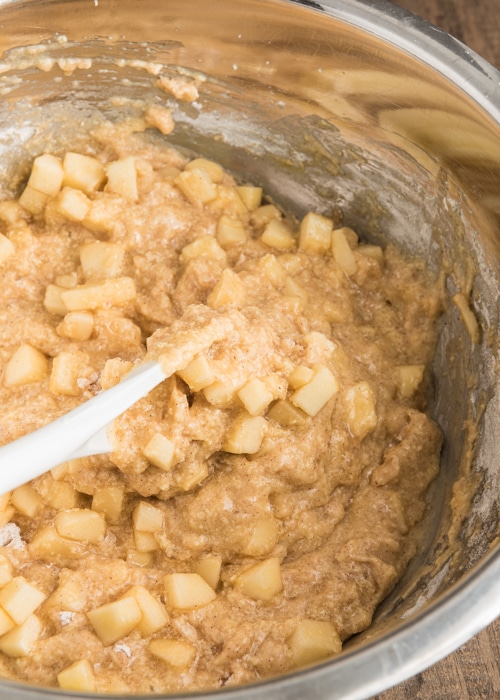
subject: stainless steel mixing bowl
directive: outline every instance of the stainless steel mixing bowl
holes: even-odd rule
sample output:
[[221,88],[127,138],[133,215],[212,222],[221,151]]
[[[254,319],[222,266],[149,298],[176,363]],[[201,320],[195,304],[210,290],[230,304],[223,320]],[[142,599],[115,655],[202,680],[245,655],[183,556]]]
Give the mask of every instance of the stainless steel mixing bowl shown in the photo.
[[[89,122],[139,113],[143,99],[172,106],[178,124],[171,141],[219,160],[236,175],[262,185],[287,209],[298,214],[311,207],[324,213],[342,212],[344,222],[372,241],[396,240],[403,247],[424,256],[435,273],[443,269],[449,297],[459,290],[468,298],[481,327],[481,342],[472,342],[452,301],[447,306],[434,368],[435,394],[433,412],[446,435],[441,474],[432,492],[429,517],[421,548],[400,584],[377,612],[371,628],[346,644],[343,655],[312,667],[253,686],[205,694],[230,698],[340,698],[347,700],[366,698],[424,669],[462,644],[500,613],[500,563],[498,508],[500,473],[500,393],[498,340],[500,272],[500,74],[457,41],[415,17],[381,0],[326,0],[322,2],[270,0],[3,0],[0,4],[0,119],[1,175],[4,196],[15,193],[32,157],[53,141],[76,146],[61,117]],[[199,83],[199,98],[191,103],[178,101],[157,87],[157,71]],[[31,700],[68,694],[0,682],[0,697]]]

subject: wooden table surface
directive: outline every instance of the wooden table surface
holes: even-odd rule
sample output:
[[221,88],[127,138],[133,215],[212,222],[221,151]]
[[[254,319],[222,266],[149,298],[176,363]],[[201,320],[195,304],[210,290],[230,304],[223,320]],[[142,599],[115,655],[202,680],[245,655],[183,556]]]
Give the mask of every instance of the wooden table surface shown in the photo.
[[[464,646],[426,671],[392,689],[378,695],[372,700],[500,700],[500,619]],[[459,39],[500,70],[500,0],[392,0],[397,4],[426,19]]]

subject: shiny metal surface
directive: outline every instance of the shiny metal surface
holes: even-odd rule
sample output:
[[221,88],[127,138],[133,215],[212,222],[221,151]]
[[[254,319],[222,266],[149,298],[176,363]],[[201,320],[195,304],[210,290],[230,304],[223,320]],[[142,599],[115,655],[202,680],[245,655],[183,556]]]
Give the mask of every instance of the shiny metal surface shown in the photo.
[[[230,698],[296,698],[362,700],[410,676],[452,651],[500,614],[500,566],[499,529],[500,455],[495,442],[500,430],[499,328],[500,250],[500,74],[457,41],[389,3],[358,0],[329,0],[321,3],[277,0],[162,0],[29,0],[0,2],[0,120],[1,176],[4,192],[14,192],[20,181],[18,169],[49,142],[77,144],[60,116],[84,120],[117,119],[139,113],[142,100],[154,100],[173,107],[178,126],[171,139],[180,146],[218,158],[235,174],[263,185],[285,208],[299,214],[309,207],[337,215],[371,241],[391,240],[424,256],[436,273],[441,268],[449,295],[461,289],[469,298],[483,330],[480,344],[472,344],[451,301],[445,315],[435,366],[435,414],[446,436],[442,470],[432,496],[430,518],[421,549],[404,578],[377,613],[371,629],[348,643],[342,656],[315,667],[249,687],[205,694]],[[193,104],[179,102],[158,88],[156,72],[198,81],[200,96]],[[1,683],[0,697],[28,700],[54,696],[54,692]]]

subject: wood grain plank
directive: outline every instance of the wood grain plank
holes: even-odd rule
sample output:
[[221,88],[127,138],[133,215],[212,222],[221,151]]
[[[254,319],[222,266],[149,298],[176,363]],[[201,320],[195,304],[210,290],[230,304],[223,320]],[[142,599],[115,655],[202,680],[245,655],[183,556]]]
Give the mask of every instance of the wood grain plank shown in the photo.
[[[500,619],[480,633],[457,651],[425,671],[392,689],[376,696],[372,700],[500,700]],[[392,0],[397,4],[424,18],[457,38],[500,70],[500,0]]]

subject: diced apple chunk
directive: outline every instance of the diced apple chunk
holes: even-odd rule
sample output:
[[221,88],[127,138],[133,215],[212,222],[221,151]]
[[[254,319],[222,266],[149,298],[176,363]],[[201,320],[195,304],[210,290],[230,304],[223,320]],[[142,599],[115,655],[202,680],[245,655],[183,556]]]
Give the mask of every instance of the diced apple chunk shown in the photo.
[[151,653],[155,656],[163,661],[168,665],[177,670],[187,669],[193,662],[196,655],[196,647],[192,644],[186,641],[167,639],[155,639],[150,641],[149,648]]
[[255,210],[261,206],[263,190],[262,187],[253,186],[247,185],[237,186],[236,190],[238,194],[244,203],[247,209],[251,212]]
[[136,566],[143,567],[148,567],[152,566],[154,561],[153,557],[152,552],[143,552],[133,549],[127,551],[126,561],[131,564]]
[[71,340],[82,341],[88,340],[92,335],[94,327],[94,316],[92,312],[88,311],[76,311],[72,312],[69,312],[65,315],[63,320],[57,327],[58,334]]
[[198,560],[193,566],[194,572],[198,574],[215,590],[219,584],[222,562],[222,558],[219,556],[210,556]]
[[325,253],[330,249],[333,224],[332,220],[326,217],[310,211],[303,219],[300,226],[299,237],[299,248],[309,253],[314,254],[321,255]]
[[60,558],[65,559],[71,559],[79,557],[79,550],[78,543],[64,538],[60,536],[52,525],[46,525],[39,529],[29,544],[29,549],[30,555],[37,559],[52,563]]
[[21,625],[15,627],[0,638],[0,651],[12,658],[20,658],[29,655],[40,637],[42,630],[42,624],[39,618],[34,615],[29,615]]
[[203,393],[206,399],[210,404],[219,408],[223,408],[231,404],[235,395],[235,387],[230,381],[217,380],[203,389]]
[[154,506],[146,501],[140,501],[133,511],[132,518],[134,528],[142,532],[156,533],[163,528],[163,513],[161,509]]
[[228,452],[234,454],[254,454],[258,452],[261,446],[266,430],[266,421],[264,417],[260,416],[251,416],[247,414],[243,414],[236,418],[227,433],[223,449]]
[[246,241],[248,238],[248,233],[245,227],[241,221],[237,219],[233,219],[223,214],[218,221],[216,231],[216,239],[220,246],[225,249]]
[[137,178],[136,159],[134,156],[128,156],[108,163],[105,168],[107,180],[105,191],[120,195],[131,201],[137,201],[139,195]]
[[120,517],[122,510],[124,495],[124,488],[121,486],[105,486],[98,489],[93,496],[92,503],[92,509],[97,512],[103,514],[107,522],[111,524],[116,524]]
[[205,257],[225,263],[227,256],[225,252],[214,237],[209,235],[205,235],[198,238],[183,248],[180,255],[181,262],[185,263],[193,259],[201,257]]
[[53,394],[69,396],[79,396],[83,390],[83,382],[88,378],[92,371],[89,365],[90,359],[88,355],[80,351],[72,352],[63,351],[56,356],[53,361],[49,385],[49,389]]
[[81,154],[72,152],[67,152],[64,157],[63,163],[64,173],[63,185],[80,190],[87,194],[97,191],[103,186],[106,178],[106,174],[103,164],[95,158]]
[[247,556],[254,557],[259,557],[268,555],[272,552],[276,545],[278,540],[278,527],[275,518],[270,515],[259,518],[255,523],[253,532],[249,540],[246,544],[242,553]]
[[13,490],[11,497],[11,502],[18,512],[30,518],[34,518],[42,507],[43,503],[41,498],[37,491],[27,483]]
[[193,206],[200,207],[214,199],[217,195],[217,186],[212,180],[210,176],[205,170],[199,169],[187,170],[180,173],[178,177],[174,180],[175,185],[178,187],[186,198]]
[[39,607],[46,597],[44,593],[30,583],[23,576],[17,576],[7,583],[0,591],[0,606],[12,619],[17,625],[21,624]]
[[184,369],[177,372],[177,373],[188,385],[192,391],[199,391],[213,383],[214,379],[213,372],[208,361],[204,355],[200,354],[195,357]]
[[342,643],[333,625],[327,621],[304,619],[298,623],[294,632],[288,640],[292,653],[292,659],[294,666],[302,666],[339,653],[342,648]]
[[83,509],[76,508],[58,512],[54,519],[56,530],[61,537],[86,543],[93,544],[98,544],[104,539],[106,532],[106,525],[105,520],[102,514],[90,509]]
[[310,416],[314,417],[338,391],[338,383],[336,379],[329,369],[323,365],[317,365],[314,369],[315,371],[313,379],[309,382],[298,389],[289,397],[292,404],[301,409]]
[[197,158],[187,163],[184,169],[185,171],[200,170],[206,172],[213,183],[218,183],[223,179],[224,171],[222,167],[216,162],[203,158]]
[[278,288],[282,287],[285,283],[287,275],[286,271],[278,260],[274,254],[268,254],[258,259],[257,264],[258,268],[274,287]]
[[314,371],[309,367],[305,365],[297,365],[291,373],[288,378],[288,382],[292,389],[297,389],[304,385],[308,383],[313,379],[314,375]]
[[64,316],[68,310],[62,299],[61,294],[67,290],[67,288],[58,285],[50,284],[46,288],[44,300],[44,306],[50,314]]
[[30,176],[27,185],[53,198],[61,189],[64,173],[61,159],[51,154],[45,153],[34,159]]
[[417,390],[423,379],[425,369],[425,365],[421,364],[416,365],[401,365],[396,368],[396,383],[398,396],[405,399],[411,398]]
[[22,344],[14,353],[5,367],[4,372],[4,384],[11,387],[20,386],[44,380],[48,375],[49,367],[48,360],[43,353],[28,344]]
[[10,617],[4,610],[0,608],[0,636],[4,635],[15,627],[15,623]]
[[13,568],[12,564],[6,555],[0,553],[0,588],[6,585],[13,577]]
[[15,247],[13,243],[4,234],[0,234],[0,265],[4,262],[15,253]]
[[382,247],[376,245],[368,244],[363,244],[365,245],[360,245],[357,249],[359,253],[365,256],[373,259],[377,261],[381,266],[384,261],[384,251]]
[[277,557],[271,557],[254,565],[240,573],[234,580],[234,585],[245,595],[258,600],[269,601],[281,592],[283,588],[280,561]]
[[29,185],[27,185],[19,199],[19,204],[27,211],[35,216],[42,213],[50,197]]
[[76,507],[78,500],[78,494],[76,490],[69,482],[63,481],[56,481],[51,484],[49,490],[43,494],[43,499],[46,504],[55,510],[66,510]]
[[209,473],[208,463],[204,460],[185,465],[184,465],[176,475],[175,483],[178,488],[184,491],[189,491],[193,489],[208,477]]
[[133,596],[120,599],[103,605],[88,612],[87,616],[95,632],[101,641],[105,646],[109,646],[130,633],[142,621],[142,612],[138,603]]
[[284,284],[283,293],[285,296],[296,297],[299,299],[302,305],[306,305],[308,303],[309,297],[307,290],[292,277],[291,276],[287,276]]
[[86,659],[82,659],[72,664],[57,674],[57,680],[60,688],[64,690],[90,692],[95,692],[96,688],[96,682],[95,677],[91,663]]
[[164,471],[168,471],[176,464],[175,455],[175,444],[167,437],[160,433],[155,433],[149,441],[143,450],[143,454],[149,462],[158,468]]
[[267,408],[274,398],[273,394],[261,379],[254,377],[246,382],[246,383],[238,392],[238,396],[243,404],[248,413],[252,416],[258,416],[264,413]]
[[159,549],[159,544],[153,533],[148,532],[144,532],[134,529],[134,542],[137,552],[144,554],[145,553],[150,553]]
[[138,604],[142,614],[142,618],[136,627],[142,635],[146,637],[151,635],[166,625],[170,619],[164,606],[143,586],[134,586],[125,594],[124,598],[129,597],[133,597]]
[[226,307],[233,307],[240,308],[244,305],[246,296],[246,288],[239,275],[229,268],[223,271],[219,280],[207,299],[207,305],[215,309]]
[[347,420],[349,431],[356,437],[362,439],[367,435],[374,430],[377,424],[377,417],[374,394],[370,386],[367,382],[361,382],[349,388],[346,392],[345,399],[347,407]]
[[80,584],[76,580],[68,579],[61,583],[58,587],[51,595],[47,602],[47,605],[66,611],[75,612],[81,612],[87,606],[87,597]]
[[293,405],[286,399],[282,399],[277,401],[272,405],[267,414],[268,418],[277,422],[281,425],[287,427],[300,425],[304,424],[308,417],[302,410]]
[[102,388],[107,389],[118,384],[125,375],[133,368],[133,364],[129,361],[123,360],[117,357],[107,360],[101,373],[100,382]]
[[279,250],[288,250],[294,248],[296,241],[295,237],[288,225],[279,219],[272,219],[265,227],[260,239],[265,244]]
[[123,269],[125,257],[125,251],[124,247],[115,243],[97,241],[83,245],[80,251],[80,258],[83,274],[86,279],[100,277],[100,278],[113,277],[117,277]]
[[281,219],[282,215],[279,209],[275,205],[269,204],[267,205],[263,205],[254,210],[251,214],[250,219],[252,223],[257,229],[262,228],[268,224],[271,220],[276,219]]
[[135,300],[137,294],[135,284],[133,279],[129,277],[118,277],[80,285],[73,289],[65,290],[61,294],[61,299],[68,311],[91,310],[102,307],[119,306],[123,305]]
[[91,203],[85,193],[80,190],[68,187],[64,187],[57,200],[56,206],[58,213],[73,222],[81,222],[87,215],[90,209]]
[[349,235],[346,231],[352,231],[349,229],[342,228],[336,229],[332,232],[332,252],[335,261],[344,272],[346,275],[351,276],[357,271],[357,263],[353,252],[349,243]]
[[188,610],[195,609],[206,606],[215,599],[216,595],[213,589],[206,581],[203,577],[196,573],[174,573],[165,575],[163,579],[165,587],[165,592],[168,606],[173,609],[180,610]]

